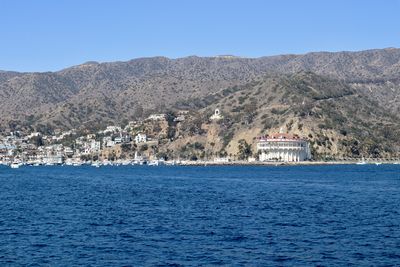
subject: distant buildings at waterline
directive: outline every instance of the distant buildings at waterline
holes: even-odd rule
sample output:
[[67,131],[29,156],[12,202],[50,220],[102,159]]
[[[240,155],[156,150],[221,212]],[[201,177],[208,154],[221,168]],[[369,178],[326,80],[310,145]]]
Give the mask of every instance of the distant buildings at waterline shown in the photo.
[[259,138],[257,145],[257,149],[259,154],[259,161],[269,161],[292,162],[298,162],[307,160],[311,159],[311,154],[310,149],[309,142],[295,135],[287,134],[282,132],[276,133],[263,137]]
[[[129,163],[164,159],[165,161],[190,162],[211,162],[217,164],[233,164],[247,162],[299,162],[311,159],[309,142],[297,136],[281,132],[268,135],[247,143],[245,139],[237,140],[232,136],[229,143],[222,145],[222,139],[215,138],[212,142],[194,138],[184,140],[185,136],[182,125],[185,121],[192,122],[190,130],[200,135],[219,136],[218,125],[223,123],[224,116],[218,108],[208,118],[202,122],[213,126],[213,133],[208,133],[203,128],[201,133],[195,132],[200,126],[193,122],[193,115],[184,111],[165,114],[152,114],[147,119],[129,122],[125,127],[110,125],[99,131],[93,132],[80,132],[76,130],[58,131],[45,135],[39,132],[25,133],[17,131],[11,132],[5,136],[0,136],[0,164],[9,165],[14,162],[30,165],[58,165],[62,164],[77,165],[92,162],[102,163],[113,162]],[[247,142],[252,137],[247,136]],[[179,142],[173,143],[176,139]],[[228,146],[229,150],[225,151]]]

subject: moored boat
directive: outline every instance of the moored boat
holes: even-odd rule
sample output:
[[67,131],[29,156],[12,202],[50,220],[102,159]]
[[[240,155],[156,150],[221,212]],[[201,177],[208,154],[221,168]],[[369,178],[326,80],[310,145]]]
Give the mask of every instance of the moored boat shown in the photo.
[[364,158],[364,157],[361,158],[363,159],[355,164],[359,165],[363,165],[367,164],[367,163]]
[[22,167],[22,163],[18,162],[12,162],[10,165],[11,168],[16,169],[20,167],[21,165]]

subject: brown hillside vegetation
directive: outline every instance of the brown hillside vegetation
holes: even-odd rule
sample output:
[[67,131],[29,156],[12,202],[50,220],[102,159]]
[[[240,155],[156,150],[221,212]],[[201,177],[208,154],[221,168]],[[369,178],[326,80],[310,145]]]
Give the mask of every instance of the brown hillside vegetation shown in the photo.
[[[215,108],[221,109],[225,119],[218,122],[208,122],[202,127],[213,130],[204,133],[205,139],[218,144],[213,146],[208,143],[202,143],[206,147],[213,147],[209,153],[234,155],[238,153],[239,141],[243,139],[249,144],[253,144],[253,151],[255,151],[255,137],[278,131],[282,127],[285,131],[297,134],[311,141],[314,154],[320,157],[359,157],[363,156],[384,157],[395,155],[399,150],[398,136],[400,127],[398,118],[388,110],[380,106],[378,102],[365,97],[345,82],[323,77],[309,72],[301,72],[296,74],[286,75],[271,75],[259,78],[243,86],[225,89],[206,97],[209,101],[200,101],[196,99],[189,101],[191,108],[199,108],[205,117],[211,115]],[[180,144],[188,142],[180,140]]]
[[[398,134],[399,130],[398,116],[400,99],[400,49],[389,49],[331,53],[325,52],[257,58],[219,57],[192,57],[173,59],[161,57],[136,59],[126,62],[101,63],[89,62],[56,72],[34,73],[0,72],[0,130],[4,132],[13,130],[50,132],[55,129],[98,129],[111,124],[125,124],[131,120],[143,118],[154,112],[164,112],[168,110],[187,109],[198,114],[175,129],[181,136],[179,145],[177,140],[165,146],[177,153],[175,148],[198,142],[197,148],[187,147],[187,151],[203,150],[204,157],[207,153],[236,154],[240,143],[254,144],[253,137],[282,128],[308,138],[312,141],[315,154],[322,156],[355,156],[360,155],[383,156],[396,154],[399,148]],[[220,122],[208,123],[207,119],[216,107],[222,108],[225,118]],[[201,143],[204,149],[197,149]]]

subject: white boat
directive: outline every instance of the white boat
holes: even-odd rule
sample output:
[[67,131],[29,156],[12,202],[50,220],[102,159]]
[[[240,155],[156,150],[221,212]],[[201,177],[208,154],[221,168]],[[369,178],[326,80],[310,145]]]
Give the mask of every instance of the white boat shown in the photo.
[[376,162],[375,165],[379,166],[380,165],[383,163]]
[[21,165],[22,167],[22,163],[18,162],[14,162],[10,164],[10,167],[14,169],[16,169],[20,167]]
[[101,167],[100,166],[100,163],[98,162],[94,162],[90,165],[97,168]]
[[170,166],[174,166],[175,165],[175,161],[165,161],[165,165]]
[[159,165],[159,161],[157,160],[151,160],[153,161],[148,162],[148,166],[158,166]]
[[364,158],[364,157],[361,158],[363,159],[355,164],[359,165],[363,165],[367,164],[367,163]]

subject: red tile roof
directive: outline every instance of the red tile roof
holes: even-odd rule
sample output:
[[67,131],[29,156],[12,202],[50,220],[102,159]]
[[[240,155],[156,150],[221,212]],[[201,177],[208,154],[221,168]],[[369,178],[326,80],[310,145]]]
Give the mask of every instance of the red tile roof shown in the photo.
[[265,136],[259,137],[260,140],[269,141],[280,141],[285,140],[290,141],[294,141],[303,140],[297,135],[296,135],[285,133],[272,133],[272,134]]

